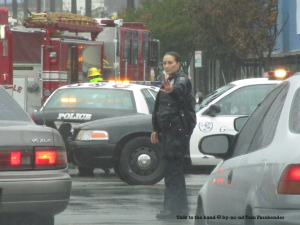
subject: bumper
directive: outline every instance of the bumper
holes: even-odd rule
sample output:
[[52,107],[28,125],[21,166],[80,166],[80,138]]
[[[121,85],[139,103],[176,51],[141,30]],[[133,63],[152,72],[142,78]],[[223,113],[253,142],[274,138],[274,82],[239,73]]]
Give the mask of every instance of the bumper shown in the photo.
[[116,145],[114,144],[110,144],[109,141],[69,141],[67,144],[67,149],[68,157],[71,157],[71,163],[76,164],[74,165],[80,166],[98,168],[112,168],[113,166],[113,162],[114,150]]
[[71,188],[71,179],[66,170],[59,170],[57,171],[32,171],[4,172],[0,172],[0,207],[0,211],[4,213],[18,213],[22,212],[27,213],[37,213],[45,215],[54,215],[60,213],[66,209],[69,201]]
[[300,218],[300,209],[272,209],[260,208],[256,208],[253,210],[253,214],[255,219],[255,224],[258,225],[272,224],[273,225],[294,225],[299,224]]

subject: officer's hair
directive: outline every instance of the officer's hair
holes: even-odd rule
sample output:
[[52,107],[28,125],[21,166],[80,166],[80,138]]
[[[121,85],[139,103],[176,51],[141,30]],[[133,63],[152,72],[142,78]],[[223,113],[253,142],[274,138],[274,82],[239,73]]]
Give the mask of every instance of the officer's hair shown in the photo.
[[181,57],[177,52],[171,51],[172,52],[168,52],[164,55],[167,56],[165,55],[170,55],[174,57],[176,62],[180,62],[180,64],[182,60]]

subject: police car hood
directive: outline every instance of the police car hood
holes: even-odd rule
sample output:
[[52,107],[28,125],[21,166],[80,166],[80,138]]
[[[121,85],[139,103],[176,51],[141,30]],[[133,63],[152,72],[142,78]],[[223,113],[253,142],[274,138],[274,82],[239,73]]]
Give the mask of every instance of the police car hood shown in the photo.
[[0,140],[1,146],[64,146],[64,143],[58,131],[51,128],[37,125],[32,122],[10,121],[0,121]]
[[152,127],[152,114],[145,114],[137,113],[135,114],[129,115],[103,119],[97,120],[91,122],[87,122],[74,127],[77,130],[82,130],[103,129],[107,129],[111,130],[112,128],[121,127],[132,127],[138,126],[142,130],[144,125],[146,125],[146,130],[148,130],[149,123]]

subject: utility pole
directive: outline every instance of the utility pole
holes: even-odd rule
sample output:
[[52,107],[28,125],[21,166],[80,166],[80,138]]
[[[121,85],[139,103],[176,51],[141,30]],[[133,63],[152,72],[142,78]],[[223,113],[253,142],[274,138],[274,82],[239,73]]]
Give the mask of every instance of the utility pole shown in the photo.
[[26,19],[28,16],[28,0],[23,0],[23,19]]
[[85,3],[85,8],[86,14],[84,14],[88,17],[92,17],[92,4],[91,0],[86,0]]
[[50,12],[55,12],[55,0],[50,0]]
[[13,18],[16,19],[17,19],[17,13],[18,5],[17,0],[13,0],[12,3]]
[[37,1],[37,7],[36,12],[39,13],[41,12],[41,0],[37,0],[36,3]]
[[76,14],[77,14],[77,5],[76,0],[72,0],[71,5],[71,13]]

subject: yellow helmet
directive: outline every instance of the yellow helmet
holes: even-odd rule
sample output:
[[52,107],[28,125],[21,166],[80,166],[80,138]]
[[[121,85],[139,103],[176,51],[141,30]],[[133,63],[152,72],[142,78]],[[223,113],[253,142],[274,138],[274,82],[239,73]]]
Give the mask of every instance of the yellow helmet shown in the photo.
[[96,67],[93,67],[89,69],[87,75],[87,77],[99,76],[103,75],[101,73],[101,69],[98,70]]

